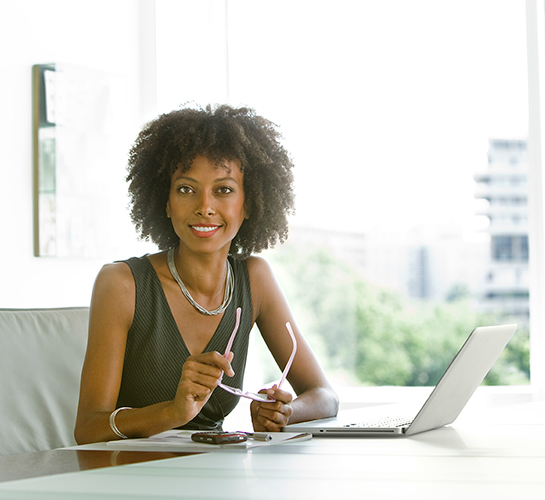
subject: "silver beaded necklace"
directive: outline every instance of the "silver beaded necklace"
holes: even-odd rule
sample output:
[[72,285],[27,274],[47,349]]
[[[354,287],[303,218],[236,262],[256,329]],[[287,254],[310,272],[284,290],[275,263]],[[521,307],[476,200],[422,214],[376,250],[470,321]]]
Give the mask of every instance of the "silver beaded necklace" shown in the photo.
[[230,262],[227,259],[227,273],[223,303],[217,308],[213,310],[207,310],[197,303],[192,297],[179,275],[176,268],[174,259],[175,247],[169,249],[167,256],[168,266],[173,277],[180,287],[183,294],[192,306],[203,315],[211,316],[218,315],[224,312],[228,306],[232,298],[234,285],[234,281],[232,269]]

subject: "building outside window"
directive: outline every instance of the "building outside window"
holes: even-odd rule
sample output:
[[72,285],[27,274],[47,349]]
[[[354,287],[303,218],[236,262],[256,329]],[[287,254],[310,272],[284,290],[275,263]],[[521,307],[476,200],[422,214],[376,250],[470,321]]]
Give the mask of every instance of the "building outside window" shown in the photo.
[[528,238],[528,158],[526,141],[515,139],[489,139],[488,165],[474,176],[477,183],[476,196],[488,202],[488,206],[481,213],[489,218],[490,222],[487,231],[490,235],[490,256],[488,278],[480,297],[480,308],[492,312],[497,316],[512,317],[514,321],[522,325],[529,325],[529,282],[528,267],[529,263]]

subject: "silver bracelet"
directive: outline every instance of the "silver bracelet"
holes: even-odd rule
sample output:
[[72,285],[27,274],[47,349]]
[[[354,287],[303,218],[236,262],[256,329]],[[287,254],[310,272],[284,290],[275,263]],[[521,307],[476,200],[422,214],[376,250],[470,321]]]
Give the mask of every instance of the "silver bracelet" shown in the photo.
[[109,421],[110,427],[113,432],[118,436],[123,439],[127,439],[127,436],[120,432],[115,423],[115,418],[118,412],[122,410],[131,409],[133,408],[129,407],[120,407],[115,410],[110,414]]

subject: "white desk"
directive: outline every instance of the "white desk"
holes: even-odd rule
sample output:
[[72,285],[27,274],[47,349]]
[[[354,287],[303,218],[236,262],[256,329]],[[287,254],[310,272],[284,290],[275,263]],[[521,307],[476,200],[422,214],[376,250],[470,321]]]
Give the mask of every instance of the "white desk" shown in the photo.
[[35,499],[94,498],[117,499],[135,498],[164,499],[168,498],[267,499],[275,498],[292,499],[396,498],[441,499],[545,499],[545,403],[523,394],[501,395],[481,388],[454,425],[406,438],[315,438],[309,441],[256,449],[249,452],[209,453],[150,462],[0,483],[0,499]]

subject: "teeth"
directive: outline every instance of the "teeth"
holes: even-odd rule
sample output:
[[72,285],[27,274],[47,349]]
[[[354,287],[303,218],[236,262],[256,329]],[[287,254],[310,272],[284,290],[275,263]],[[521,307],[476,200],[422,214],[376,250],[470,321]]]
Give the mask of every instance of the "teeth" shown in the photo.
[[196,226],[192,226],[192,228],[200,232],[209,232],[214,230],[217,229],[217,226],[210,227]]

